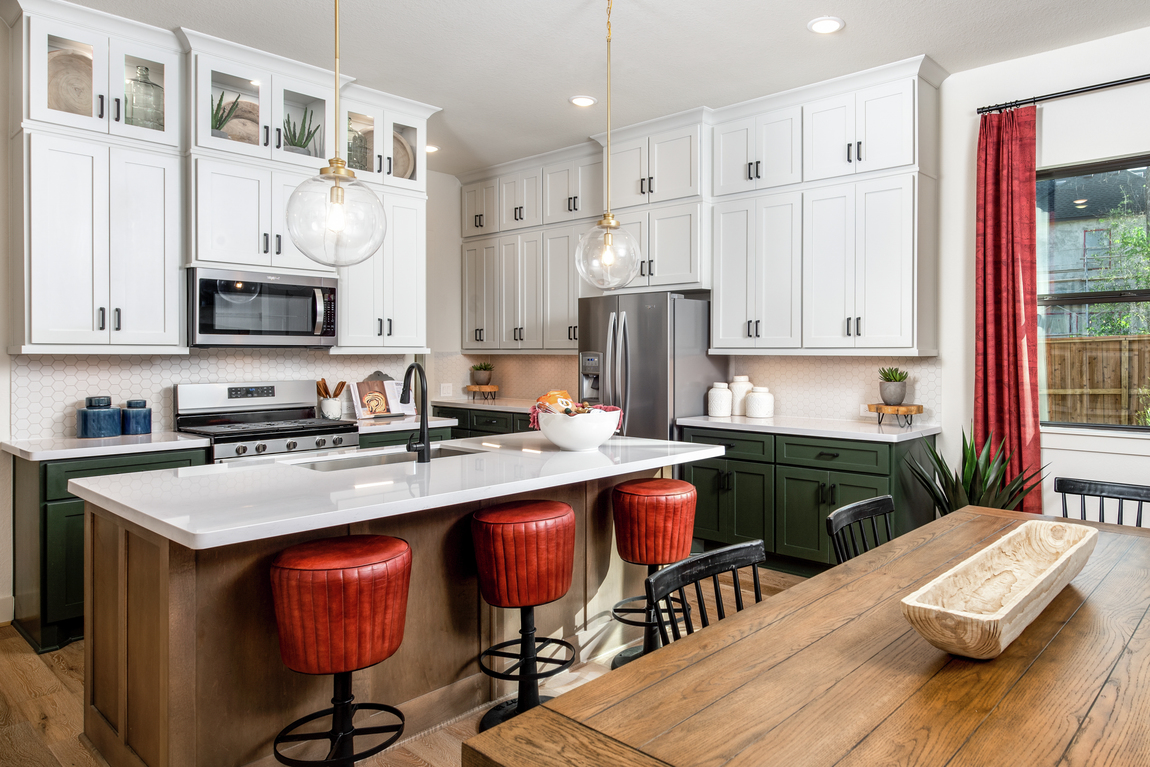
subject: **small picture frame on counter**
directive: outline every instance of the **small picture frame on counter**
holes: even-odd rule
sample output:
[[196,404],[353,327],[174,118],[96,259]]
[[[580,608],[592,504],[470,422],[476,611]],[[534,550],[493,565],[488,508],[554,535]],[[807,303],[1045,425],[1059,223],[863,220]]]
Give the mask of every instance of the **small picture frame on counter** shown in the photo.
[[354,394],[353,401],[357,418],[364,419],[392,416],[385,387],[385,381],[379,380],[371,380],[354,384]]

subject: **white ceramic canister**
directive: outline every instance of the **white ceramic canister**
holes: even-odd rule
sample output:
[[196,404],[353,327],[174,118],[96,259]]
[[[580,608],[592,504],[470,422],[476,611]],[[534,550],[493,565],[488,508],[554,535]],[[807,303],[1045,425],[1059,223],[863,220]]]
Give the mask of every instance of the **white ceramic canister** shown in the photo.
[[746,405],[745,400],[748,393],[752,390],[753,386],[748,376],[744,375],[737,375],[733,377],[733,381],[729,384],[729,388],[732,394],[732,415],[739,416],[746,415],[745,409]]
[[342,418],[342,403],[340,399],[336,398],[320,398],[319,403],[320,414],[324,419],[337,420]]
[[770,393],[768,387],[759,387],[757,386],[752,388],[751,392],[746,396],[746,416],[750,418],[770,418],[774,417],[774,395]]
[[707,402],[708,415],[712,417],[728,417],[732,415],[732,394],[726,382],[715,382],[712,388],[708,391]]

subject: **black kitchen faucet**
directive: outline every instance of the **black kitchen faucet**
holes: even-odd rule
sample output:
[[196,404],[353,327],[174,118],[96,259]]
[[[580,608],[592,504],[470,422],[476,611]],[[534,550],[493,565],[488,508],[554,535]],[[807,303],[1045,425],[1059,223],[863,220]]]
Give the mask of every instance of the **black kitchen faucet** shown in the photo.
[[413,361],[406,370],[402,388],[400,404],[409,404],[411,394],[411,382],[413,371],[417,371],[419,376],[420,392],[419,408],[420,422],[418,437],[418,442],[413,442],[415,435],[409,438],[406,448],[408,452],[417,452],[417,463],[428,463],[431,459],[431,449],[428,424],[428,395],[425,371],[419,363]]

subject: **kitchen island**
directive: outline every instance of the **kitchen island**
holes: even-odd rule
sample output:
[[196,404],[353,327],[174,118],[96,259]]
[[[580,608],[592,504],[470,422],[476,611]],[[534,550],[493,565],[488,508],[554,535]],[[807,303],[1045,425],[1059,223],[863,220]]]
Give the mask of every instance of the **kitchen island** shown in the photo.
[[486,606],[479,596],[469,525],[470,515],[479,508],[511,499],[546,498],[564,501],[575,509],[577,525],[574,585],[565,597],[535,611],[539,633],[571,641],[583,659],[609,652],[631,638],[608,620],[611,604],[642,591],[643,568],[624,565],[614,551],[609,490],[624,479],[654,476],[665,467],[722,455],[722,447],[616,437],[595,452],[561,452],[536,432],[439,443],[464,453],[432,459],[431,463],[387,462],[406,454],[394,448],[319,458],[300,456],[75,480],[68,489],[85,500],[85,735],[110,764],[156,767],[271,765],[271,740],[288,722],[329,705],[331,679],[292,673],[280,661],[269,575],[270,562],[279,551],[307,540],[353,534],[387,534],[408,540],[414,555],[405,639],[392,659],[355,675],[355,697],[397,705],[407,716],[407,734],[414,734],[499,697],[509,689],[480,674],[476,659],[482,649],[517,635],[516,615]]

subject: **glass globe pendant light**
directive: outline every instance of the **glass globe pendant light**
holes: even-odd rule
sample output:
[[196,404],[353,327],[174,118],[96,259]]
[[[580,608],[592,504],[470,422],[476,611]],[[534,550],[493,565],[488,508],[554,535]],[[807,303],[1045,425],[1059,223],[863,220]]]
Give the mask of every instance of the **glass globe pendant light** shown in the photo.
[[606,209],[602,218],[580,238],[576,252],[576,267],[582,279],[602,290],[621,287],[632,281],[639,272],[642,255],[639,245],[634,236],[620,226],[619,222],[611,212],[610,194],[611,184],[611,26],[610,18],[612,2],[607,0],[607,89],[606,110],[607,114],[606,173]]
[[[327,266],[342,267],[354,265],[368,259],[382,246],[386,231],[386,219],[383,205],[373,191],[355,178],[355,174],[340,157],[338,130],[334,156],[319,173],[300,184],[289,197],[285,214],[289,234],[296,247],[312,260]],[[340,111],[339,102],[340,91],[339,0],[335,0],[335,116],[338,125]]]

